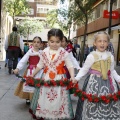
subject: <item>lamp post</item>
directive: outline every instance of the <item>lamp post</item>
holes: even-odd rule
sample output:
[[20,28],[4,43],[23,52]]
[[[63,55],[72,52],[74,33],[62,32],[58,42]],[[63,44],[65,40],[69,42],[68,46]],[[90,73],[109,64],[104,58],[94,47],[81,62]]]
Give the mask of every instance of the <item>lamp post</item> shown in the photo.
[[69,32],[68,36],[68,40],[70,40],[70,34],[71,22],[69,22],[68,25]]

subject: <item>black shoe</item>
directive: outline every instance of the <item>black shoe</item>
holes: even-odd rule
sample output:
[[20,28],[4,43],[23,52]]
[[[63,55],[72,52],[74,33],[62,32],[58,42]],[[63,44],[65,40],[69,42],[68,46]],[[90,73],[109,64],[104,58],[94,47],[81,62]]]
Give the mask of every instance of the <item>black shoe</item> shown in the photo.
[[5,67],[7,67],[7,63],[5,63]]
[[8,72],[9,72],[10,75],[12,72],[12,68],[10,67]]
[[26,104],[29,105],[30,105],[30,100],[28,99],[26,99]]

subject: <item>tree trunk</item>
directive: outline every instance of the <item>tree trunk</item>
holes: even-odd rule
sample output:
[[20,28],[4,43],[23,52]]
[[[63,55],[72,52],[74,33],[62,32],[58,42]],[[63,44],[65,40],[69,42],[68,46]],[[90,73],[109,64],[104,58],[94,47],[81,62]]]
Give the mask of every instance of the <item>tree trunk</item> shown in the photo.
[[109,36],[111,34],[111,30],[112,18],[112,7],[113,3],[112,0],[110,0],[110,7],[109,16],[110,14],[109,19],[109,26],[108,30]]
[[13,26],[16,26],[16,22],[15,17],[13,12],[13,18],[12,16],[13,20]]
[[81,49],[80,60],[80,67],[82,67],[84,59],[84,52],[86,39],[87,33],[87,27],[88,21],[88,17],[86,16],[85,26],[84,33],[83,45]]

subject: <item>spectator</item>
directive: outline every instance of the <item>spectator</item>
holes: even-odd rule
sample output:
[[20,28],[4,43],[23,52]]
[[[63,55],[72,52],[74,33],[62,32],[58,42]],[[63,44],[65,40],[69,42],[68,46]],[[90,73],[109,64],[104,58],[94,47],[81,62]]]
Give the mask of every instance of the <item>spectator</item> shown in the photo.
[[20,37],[20,36],[17,32],[17,27],[13,27],[12,29],[12,33],[11,33],[6,37],[5,46],[5,50],[9,51],[8,52],[8,60],[9,58],[8,63],[9,74],[11,74],[12,69],[15,69],[17,65],[18,61],[18,59],[20,52],[20,48],[23,54],[23,52],[24,46],[23,41]]
[[77,54],[76,50],[73,46],[73,44],[69,39],[68,42],[67,41],[68,44],[67,45],[70,49],[71,47],[72,52],[74,57],[77,58]]
[[88,44],[86,44],[84,50],[84,61],[85,61],[89,53],[89,49]]
[[24,54],[26,54],[29,49],[29,47],[28,43],[25,43],[24,46]]
[[91,52],[95,50],[95,46],[93,44],[90,48],[89,46],[89,52]]
[[79,62],[80,58],[80,45],[79,45],[77,40],[74,40],[74,49],[75,49],[77,54],[76,58]]
[[108,51],[110,51],[114,57],[114,48],[112,43],[110,42],[109,42],[108,47]]
[[42,41],[40,45],[40,50],[44,50],[44,43]]

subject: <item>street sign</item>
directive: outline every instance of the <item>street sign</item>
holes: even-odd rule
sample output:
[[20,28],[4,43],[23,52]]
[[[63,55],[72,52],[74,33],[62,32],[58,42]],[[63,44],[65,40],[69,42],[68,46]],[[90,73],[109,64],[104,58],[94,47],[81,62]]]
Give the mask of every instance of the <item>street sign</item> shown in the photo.
[[[119,12],[117,11],[112,11],[112,19],[118,19],[119,17]],[[103,14],[103,18],[109,18],[110,16],[110,12],[107,11],[109,10],[104,10]]]

